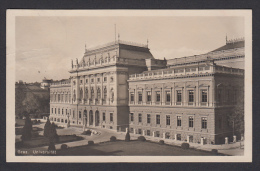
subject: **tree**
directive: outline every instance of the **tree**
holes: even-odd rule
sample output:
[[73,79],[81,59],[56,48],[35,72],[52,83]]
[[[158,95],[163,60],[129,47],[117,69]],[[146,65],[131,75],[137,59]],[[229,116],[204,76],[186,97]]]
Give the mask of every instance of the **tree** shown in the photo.
[[30,140],[32,136],[32,132],[31,134],[32,130],[32,123],[30,118],[28,117],[30,116],[26,116],[25,124],[22,130],[22,137],[21,137],[23,141],[26,140]]
[[44,135],[45,137],[49,137],[51,124],[48,116],[47,121],[44,127]]
[[128,130],[125,137],[125,141],[128,141],[126,142],[130,141],[130,135]]
[[232,127],[234,134],[236,133],[243,134],[244,132],[244,98],[240,98],[242,99],[239,99],[237,104],[236,104],[232,110],[231,114],[227,116],[229,117],[228,118],[229,126]]
[[50,142],[58,142],[59,140],[59,138],[56,130],[56,126],[53,121],[52,123],[49,130],[49,138]]

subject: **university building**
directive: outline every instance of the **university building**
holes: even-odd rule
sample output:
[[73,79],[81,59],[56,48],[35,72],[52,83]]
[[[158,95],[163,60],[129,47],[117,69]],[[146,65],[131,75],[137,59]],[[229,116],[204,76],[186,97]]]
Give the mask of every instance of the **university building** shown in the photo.
[[223,143],[225,137],[232,135],[232,128],[229,127],[227,117],[239,99],[244,97],[244,39],[237,39],[235,40],[227,40],[225,45],[215,50],[205,54],[193,56],[164,60],[155,59],[151,53],[147,45],[136,44],[119,40],[93,49],[86,49],[83,58],[78,62],[72,63],[70,71],[71,75],[70,79],[53,82],[50,87],[50,117],[52,121],[59,122],[66,124],[68,121],[72,124],[83,125],[90,127],[97,127],[122,131],[129,129],[130,133],[169,139],[185,141],[197,143],[203,139],[203,143]]

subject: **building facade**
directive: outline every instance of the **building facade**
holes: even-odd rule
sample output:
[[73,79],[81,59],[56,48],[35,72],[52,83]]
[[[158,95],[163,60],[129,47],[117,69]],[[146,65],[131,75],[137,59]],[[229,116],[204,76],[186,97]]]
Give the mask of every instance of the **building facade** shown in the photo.
[[125,131],[127,127],[131,133],[162,138],[172,139],[191,142],[199,142],[203,139],[206,143],[222,143],[225,137],[230,135],[232,131],[227,123],[227,115],[229,114],[239,98],[243,98],[244,82],[244,39],[233,40],[227,41],[225,45],[217,49],[206,54],[167,60],[163,60],[155,59],[150,52],[147,45],[140,45],[122,41],[118,41],[93,49],[86,49],[85,53],[80,62],[72,63],[70,71],[71,75],[70,79],[52,83],[50,89],[50,98],[51,96],[50,108],[51,120],[63,123],[70,121],[71,124],[85,125],[89,127],[99,127],[121,131]]

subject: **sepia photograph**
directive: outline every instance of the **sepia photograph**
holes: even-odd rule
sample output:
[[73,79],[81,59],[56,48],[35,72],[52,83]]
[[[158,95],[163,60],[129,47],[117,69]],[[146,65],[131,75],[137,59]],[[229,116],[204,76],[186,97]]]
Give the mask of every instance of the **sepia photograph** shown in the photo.
[[7,134],[7,162],[164,162],[252,162],[252,10],[246,10],[56,10],[7,10],[7,83],[7,111],[6,116]]

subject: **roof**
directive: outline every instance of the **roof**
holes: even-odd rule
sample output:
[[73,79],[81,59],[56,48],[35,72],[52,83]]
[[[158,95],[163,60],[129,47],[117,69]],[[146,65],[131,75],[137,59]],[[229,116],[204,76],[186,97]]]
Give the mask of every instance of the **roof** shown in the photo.
[[119,57],[131,59],[154,59],[154,58],[150,51],[147,47],[138,47],[122,44],[120,44],[119,49]]
[[246,42],[242,41],[232,41],[234,42],[227,43],[227,44],[212,51],[210,52],[213,52],[225,50],[233,49],[237,48],[241,48],[245,46],[244,43]]

